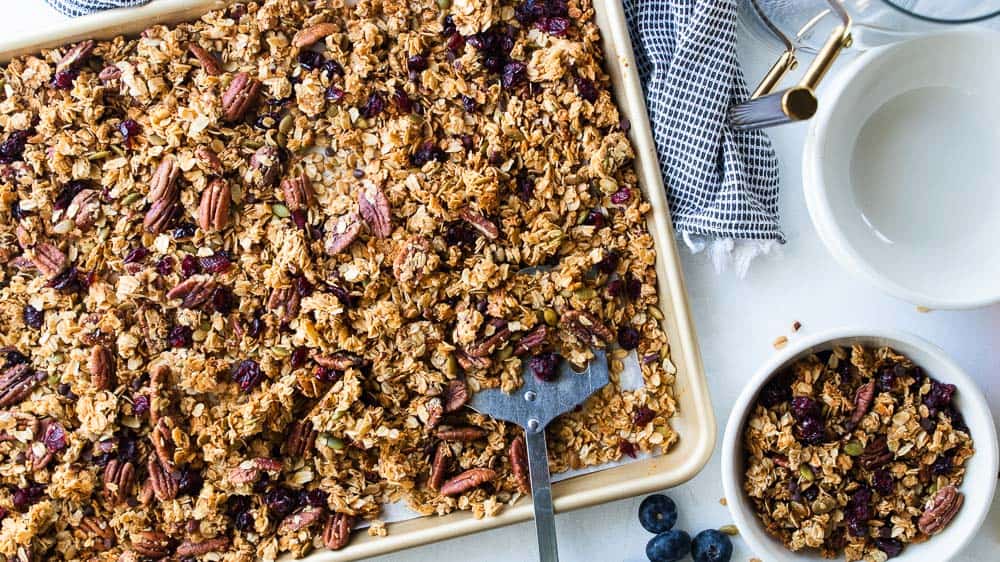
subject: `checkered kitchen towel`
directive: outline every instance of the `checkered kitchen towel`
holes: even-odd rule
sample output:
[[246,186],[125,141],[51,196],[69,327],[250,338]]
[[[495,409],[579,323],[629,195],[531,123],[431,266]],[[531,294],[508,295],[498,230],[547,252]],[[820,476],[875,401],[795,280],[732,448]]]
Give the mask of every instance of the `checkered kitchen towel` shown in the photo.
[[[623,0],[647,101],[647,105],[676,230],[695,252],[707,248],[718,270],[731,263],[742,276],[755,256],[768,252],[785,239],[778,224],[778,173],[776,156],[768,138],[760,131],[735,131],[727,125],[727,108],[750,96],[736,56],[737,0]],[[149,0],[46,0],[59,11],[72,17],[107,8],[142,5]]]
[[634,48],[676,230],[694,251],[707,248],[718,270],[731,263],[742,276],[753,258],[785,241],[778,222],[778,163],[767,135],[760,131],[737,131],[728,126],[727,111],[729,107],[750,97],[736,54],[738,0],[623,0]]

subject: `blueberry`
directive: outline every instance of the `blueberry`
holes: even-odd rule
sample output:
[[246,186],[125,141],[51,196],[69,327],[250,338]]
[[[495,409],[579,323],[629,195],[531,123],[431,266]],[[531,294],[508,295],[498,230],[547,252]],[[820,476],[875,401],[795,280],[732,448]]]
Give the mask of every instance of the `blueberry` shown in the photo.
[[674,562],[683,558],[689,553],[691,546],[691,539],[687,532],[676,530],[671,530],[657,535],[648,542],[646,548],[646,554],[650,562]]
[[727,562],[731,559],[733,548],[730,538],[726,535],[714,529],[709,529],[701,532],[696,535],[692,542],[691,549],[692,557],[695,562]]
[[640,505],[639,510],[639,519],[642,526],[648,531],[652,533],[662,533],[672,529],[677,519],[677,510],[675,502],[664,494],[653,494],[644,499]]

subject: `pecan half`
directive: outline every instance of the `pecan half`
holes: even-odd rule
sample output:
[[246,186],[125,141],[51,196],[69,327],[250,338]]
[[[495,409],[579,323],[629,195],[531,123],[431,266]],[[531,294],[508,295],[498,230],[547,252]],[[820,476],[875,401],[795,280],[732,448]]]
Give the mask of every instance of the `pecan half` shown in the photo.
[[307,209],[312,203],[314,198],[314,193],[309,178],[304,174],[300,174],[299,176],[286,179],[281,182],[281,189],[284,196],[286,206],[289,210],[294,211]]
[[95,223],[100,213],[101,207],[100,197],[97,191],[92,189],[85,189],[77,194],[72,201],[69,208],[74,212],[74,223],[82,230],[87,230]]
[[166,295],[168,299],[182,299],[181,306],[185,308],[196,308],[209,302],[217,285],[216,281],[206,274],[195,275],[183,281],[170,290]]
[[131,536],[132,547],[138,554],[152,558],[158,559],[168,556],[171,552],[172,541],[166,534],[156,531],[143,531]]
[[381,238],[385,238],[391,235],[392,229],[389,202],[382,190],[372,182],[367,182],[358,192],[358,201],[361,215],[375,236]]
[[122,74],[121,69],[114,65],[109,65],[102,69],[98,76],[99,80],[103,83],[111,82],[119,79]]
[[455,352],[455,357],[462,369],[469,371],[482,371],[487,369],[492,365],[492,360],[488,357],[483,357],[473,356],[458,348]]
[[81,519],[78,527],[84,534],[88,538],[95,538],[94,545],[95,549],[102,551],[110,549],[115,544],[115,536],[114,531],[106,521],[100,519],[95,516],[86,516]]
[[466,349],[466,353],[473,357],[486,357],[492,354],[496,350],[502,347],[507,343],[511,336],[511,333],[505,324],[498,326],[494,326],[495,332],[478,343]]
[[317,355],[313,356],[313,360],[322,367],[337,371],[343,371],[351,367],[361,365],[362,359],[349,353],[339,352],[329,355]]
[[499,230],[495,224],[484,216],[469,209],[464,209],[460,214],[460,218],[471,226],[489,240],[496,240],[499,236]]
[[287,516],[281,521],[277,532],[281,534],[298,531],[309,527],[322,519],[326,509],[308,506],[298,510]]
[[408,285],[417,283],[430,271],[435,267],[435,262],[432,258],[432,250],[430,242],[425,237],[411,237],[404,242],[397,252],[393,262],[393,273],[399,284]]
[[31,464],[32,470],[36,471],[44,469],[52,460],[55,457],[54,452],[47,449],[42,442],[37,442],[29,448],[29,456],[31,459]]
[[297,317],[300,309],[301,298],[295,287],[282,287],[273,289],[267,303],[267,308],[272,311],[281,311],[280,322],[287,323]]
[[444,426],[436,430],[436,436],[445,441],[450,441],[469,442],[477,440],[485,436],[488,432],[482,428],[471,426]]
[[467,403],[469,396],[467,384],[462,380],[454,380],[449,383],[444,392],[443,398],[444,410],[447,414],[458,410]]
[[216,537],[199,542],[185,541],[178,546],[175,552],[180,557],[195,557],[214,552],[225,553],[228,549],[231,542],[228,537]]
[[277,181],[281,174],[282,167],[281,160],[281,154],[278,148],[269,145],[265,145],[256,150],[251,159],[250,166],[250,175],[248,179],[250,184],[260,188],[268,187],[272,185]]
[[66,70],[78,68],[92,52],[95,46],[95,41],[88,39],[75,45],[66,52],[57,64],[56,68],[56,72],[61,72]]
[[495,471],[487,468],[472,468],[450,479],[441,486],[440,491],[441,495],[450,496],[459,495],[494,479],[496,475]]
[[157,456],[151,456],[147,463],[147,468],[151,484],[155,497],[161,501],[168,501],[176,498],[179,490],[179,485],[168,466],[164,465]]
[[934,497],[928,502],[923,513],[918,520],[918,529],[926,535],[933,535],[942,531],[954,518],[964,502],[964,495],[958,491],[952,484],[939,489]]
[[195,43],[190,43],[188,47],[189,51],[194,55],[201,65],[206,74],[213,76],[221,75],[222,71],[221,66],[217,59],[208,51]]
[[612,341],[615,339],[611,331],[597,318],[587,311],[570,310],[563,313],[561,317],[560,322],[563,326],[580,339],[594,345],[603,345]]
[[326,227],[327,233],[324,244],[324,248],[327,254],[331,256],[336,255],[348,248],[357,237],[361,229],[361,222],[356,214],[352,212],[333,219],[332,217],[328,222]]
[[65,254],[52,244],[43,242],[37,245],[34,249],[34,254],[32,261],[39,272],[49,278],[53,278],[60,274],[68,267],[69,263]]
[[147,479],[140,490],[137,498],[140,505],[145,506],[150,506],[155,498],[155,494],[151,480]]
[[150,182],[148,198],[151,202],[155,202],[159,200],[175,200],[179,195],[179,189],[178,180],[181,171],[175,157],[168,154],[163,157],[153,175]]
[[113,387],[114,383],[116,368],[116,361],[115,356],[109,349],[102,345],[98,344],[92,348],[88,364],[88,368],[91,375],[91,382],[94,387],[99,390],[107,390]]
[[437,397],[431,397],[424,405],[427,415],[425,425],[427,429],[434,429],[439,424],[444,413],[444,408],[441,399]]
[[173,468],[174,464],[174,454],[176,447],[173,435],[175,424],[170,416],[163,416],[158,421],[152,430],[149,435],[156,456],[165,467]]
[[341,513],[334,513],[327,519],[322,536],[324,544],[328,549],[335,550],[339,550],[348,544],[354,520],[353,516]]
[[522,337],[518,341],[514,349],[515,355],[524,355],[532,353],[544,346],[548,333],[548,325],[541,324],[530,332]]
[[207,146],[201,144],[195,151],[195,155],[206,170],[215,174],[221,174],[223,170],[223,165],[216,152]]
[[227,122],[235,122],[241,120],[249,109],[256,103],[260,88],[260,82],[245,72],[240,72],[234,76],[222,98],[223,119]]
[[219,231],[225,228],[229,219],[229,210],[231,202],[231,192],[228,182],[222,179],[215,179],[208,184],[201,197],[198,213],[198,223],[200,228],[206,232]]
[[158,234],[166,230],[170,222],[180,209],[180,205],[177,200],[165,199],[161,199],[152,203],[144,218],[143,225],[146,231],[152,234]]
[[431,490],[439,490],[445,480],[448,470],[452,454],[450,447],[445,443],[441,442],[436,447],[431,464],[431,471],[428,480],[428,485]]
[[257,480],[262,472],[280,472],[283,467],[283,462],[274,459],[262,458],[256,458],[243,461],[237,466],[229,470],[228,478],[231,483],[239,485],[253,482]]
[[[14,421],[14,431],[19,432],[29,431],[32,437],[36,436],[40,434],[40,422],[34,415],[22,412],[6,411],[0,413],[4,418],[12,418]],[[23,440],[11,434],[6,430],[0,430],[0,442],[5,441],[14,441]]]
[[851,424],[856,424],[867,414],[871,407],[875,396],[875,389],[874,380],[871,380],[858,388],[855,393],[854,400],[854,410],[851,419]]
[[21,363],[10,367],[0,376],[0,408],[12,406],[18,404],[28,397],[39,382],[45,378],[45,373],[40,371],[36,372],[30,365]]
[[105,467],[103,475],[104,494],[105,498],[113,504],[121,503],[127,498],[135,479],[135,471],[132,462],[123,462],[117,459],[112,459]]
[[512,471],[520,491],[525,494],[531,494],[530,475],[525,440],[523,436],[519,434],[512,442],[509,451],[509,456],[512,468]]
[[337,31],[337,25],[329,22],[324,22],[310,26],[299,31],[292,39],[292,46],[296,48],[301,48],[308,47],[323,39],[327,36]]
[[871,470],[879,467],[887,463],[892,460],[894,455],[888,448],[885,435],[877,435],[868,442],[859,458],[861,465],[865,468]]
[[318,432],[313,427],[313,423],[308,420],[292,422],[292,428],[283,447],[285,454],[291,457],[303,457],[313,449]]

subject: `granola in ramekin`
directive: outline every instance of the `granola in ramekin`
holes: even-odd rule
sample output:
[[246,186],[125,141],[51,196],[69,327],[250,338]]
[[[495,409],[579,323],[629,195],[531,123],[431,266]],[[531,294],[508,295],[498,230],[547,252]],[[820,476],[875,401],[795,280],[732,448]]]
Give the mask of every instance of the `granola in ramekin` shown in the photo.
[[882,562],[899,554],[907,544],[922,542],[944,529],[960,508],[964,497],[958,489],[964,477],[966,460],[975,453],[968,429],[952,401],[956,386],[935,381],[907,358],[886,347],[876,349],[856,345],[852,349],[836,348],[807,356],[769,381],[760,394],[743,431],[746,460],[744,487],[767,531],[791,550],[816,549],[825,557],[834,558],[842,552],[846,559]]
[[[345,546],[357,521],[368,520],[374,536],[387,532],[378,517],[382,503],[403,501],[423,515],[470,509],[477,517],[493,514],[526,492],[525,457],[517,429],[462,407],[480,387],[519,387],[524,361],[543,372],[560,356],[583,365],[595,346],[609,346],[612,384],[549,428],[552,471],[597,465],[640,451],[666,450],[678,439],[671,426],[674,373],[657,299],[654,244],[645,221],[650,208],[638,187],[628,129],[612,99],[589,0],[370,0],[353,7],[334,1],[271,0],[230,6],[188,24],[149,27],[140,37],[84,42],[13,60],[3,69],[0,157],[0,349],[0,555],[25,559],[131,560],[157,558],[247,560]],[[636,350],[643,381],[625,391],[618,384],[631,350]]]

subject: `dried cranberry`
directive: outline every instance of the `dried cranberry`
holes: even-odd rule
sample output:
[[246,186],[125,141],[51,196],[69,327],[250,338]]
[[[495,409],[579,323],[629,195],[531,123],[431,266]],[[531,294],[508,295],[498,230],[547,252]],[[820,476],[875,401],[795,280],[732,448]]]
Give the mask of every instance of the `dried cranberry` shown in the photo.
[[117,434],[117,458],[124,462],[137,462],[140,454],[140,448],[138,442],[138,438],[134,431],[130,429],[124,429]]
[[772,408],[780,404],[788,401],[791,397],[791,391],[790,382],[786,376],[782,375],[773,378],[764,386],[758,398],[760,404],[767,408]]
[[366,103],[361,110],[362,115],[367,119],[373,118],[380,114],[384,109],[384,101],[381,93],[376,91],[370,94]]
[[477,232],[464,221],[454,221],[446,224],[444,238],[449,246],[472,246],[477,238]]
[[255,360],[247,359],[234,364],[231,370],[232,380],[238,383],[241,389],[245,392],[250,392],[258,386],[264,380],[264,374],[259,365]]
[[632,195],[631,190],[627,187],[623,187],[619,189],[619,190],[612,194],[610,198],[612,203],[620,205],[624,205],[630,200]]
[[325,98],[330,101],[335,102],[339,102],[345,97],[345,93],[342,89],[335,85],[331,84],[325,91]]
[[918,423],[924,431],[930,435],[934,433],[937,423],[934,419],[928,418],[921,418]]
[[246,5],[242,3],[238,3],[232,5],[228,11],[228,17],[235,22],[239,22],[242,18],[247,12]]
[[141,262],[143,260],[152,252],[143,246],[137,246],[130,251],[124,258],[123,263],[128,264]]
[[641,291],[642,285],[641,281],[629,273],[626,277],[626,293],[631,300],[638,300],[641,295]]
[[518,61],[512,61],[507,63],[503,66],[503,70],[501,78],[501,84],[504,89],[513,89],[527,82],[527,72],[525,64]]
[[927,407],[933,410],[942,410],[950,405],[956,389],[955,385],[942,383],[938,382],[937,380],[931,379],[931,388],[927,395],[924,397],[923,402]]
[[602,273],[609,274],[615,272],[620,262],[620,255],[615,250],[611,250],[606,252],[602,259],[595,264],[595,268]]
[[148,396],[144,394],[139,394],[134,397],[133,402],[133,413],[138,416],[144,416],[149,413],[150,405],[150,400]]
[[792,400],[791,412],[796,419],[803,419],[809,416],[817,415],[819,411],[817,403],[812,398],[805,396],[795,396]]
[[311,490],[303,490],[300,499],[300,505],[326,508],[328,505],[328,493],[320,489],[315,489]]
[[62,187],[53,202],[53,208],[57,210],[64,210],[68,208],[74,198],[82,191],[90,187],[89,181],[85,180],[71,180]]
[[640,337],[639,331],[630,326],[624,326],[619,329],[617,339],[619,344],[623,349],[628,350],[636,349],[639,343]]
[[304,366],[308,357],[308,348],[301,346],[295,348],[290,357],[290,366],[293,370]]
[[358,298],[348,290],[337,285],[329,285],[328,290],[334,294],[344,307],[355,307],[358,303]]
[[855,491],[848,503],[847,508],[847,514],[848,518],[859,521],[867,521],[873,517],[872,500],[872,493],[869,488],[862,486]]
[[622,117],[619,123],[619,127],[623,133],[628,133],[631,128],[631,124],[629,119]]
[[407,114],[412,112],[413,104],[405,90],[399,86],[396,87],[392,97],[392,100],[397,110],[402,114]]
[[529,361],[529,366],[537,378],[544,381],[550,381],[554,380],[557,374],[557,368],[561,359],[559,355],[553,352],[546,352],[532,357]]
[[446,37],[456,32],[457,28],[453,20],[453,17],[450,13],[443,18],[442,25],[442,35]]
[[156,269],[157,273],[164,276],[169,274],[173,272],[175,261],[173,257],[168,255],[169,256],[164,256],[158,261],[156,265]]
[[444,150],[440,148],[434,140],[428,140],[423,142],[416,152],[410,156],[410,160],[413,165],[417,167],[421,167],[428,162],[433,161],[444,162],[448,160],[448,154]]
[[263,317],[263,310],[256,310],[250,323],[247,334],[250,337],[254,339],[258,338],[263,331],[265,324]]
[[183,325],[178,325],[173,327],[168,336],[168,342],[172,348],[187,348],[191,346],[193,341],[192,336],[192,330],[190,327]]
[[53,422],[48,425],[43,437],[43,441],[47,450],[53,452],[57,452],[67,447],[67,437],[64,428],[58,423]]
[[625,282],[620,279],[615,279],[608,282],[606,288],[609,296],[614,297],[619,297],[625,294]]
[[40,329],[43,324],[43,312],[35,308],[29,304],[25,304],[23,311],[23,320],[28,327],[35,329]]
[[200,471],[188,466],[181,469],[178,481],[178,495],[183,496],[187,495],[194,496],[198,494],[203,486],[204,480],[203,476]]
[[893,538],[877,538],[874,542],[877,549],[878,549],[885,553],[887,558],[893,558],[899,555],[903,549],[903,545],[900,540]]
[[75,80],[78,76],[79,72],[75,69],[66,69],[55,73],[51,81],[51,85],[54,89],[61,90],[65,90],[72,89]]
[[295,279],[295,283],[296,291],[300,297],[307,297],[311,295],[314,291],[314,287],[304,276],[300,276]]
[[338,381],[342,375],[338,372],[332,369],[320,366],[316,366],[313,371],[313,376],[319,381],[327,383],[333,383]]
[[809,444],[815,445],[821,443],[825,436],[825,426],[822,420],[816,415],[808,415],[798,420],[796,428],[797,437],[801,440]]
[[570,27],[570,22],[568,18],[562,17],[548,17],[540,19],[536,22],[535,27],[553,36],[564,36]]
[[314,51],[307,50],[301,52],[298,56],[298,64],[306,70],[311,70],[322,67],[326,61],[322,54]]
[[521,173],[516,177],[515,184],[518,197],[523,201],[530,201],[534,194],[534,181],[530,176],[524,173]]
[[305,211],[301,209],[297,209],[292,212],[290,217],[294,225],[298,228],[305,231],[308,225],[307,215]]
[[30,362],[30,359],[16,349],[8,348],[3,350],[5,362],[4,369],[21,364],[26,364]]
[[229,270],[232,264],[231,258],[226,252],[218,251],[209,256],[199,258],[200,269],[205,272],[214,274],[223,273]]
[[197,228],[195,223],[185,222],[180,224],[173,230],[172,235],[175,240],[178,240],[191,237],[195,234]]
[[626,455],[633,459],[637,456],[634,444],[630,442],[622,439],[619,443],[619,451],[624,455]]
[[236,298],[232,291],[228,286],[220,285],[213,290],[212,297],[212,305],[215,311],[222,314],[228,314],[236,308]]
[[931,466],[931,473],[937,476],[947,475],[951,472],[953,465],[953,459],[954,451],[953,450],[944,453],[937,457]]
[[800,492],[803,498],[809,501],[815,500],[819,493],[819,488],[817,485],[813,485]]
[[335,75],[344,76],[344,70],[341,64],[334,60],[327,60],[322,66],[322,72],[329,76]]
[[887,496],[893,492],[894,488],[894,483],[891,475],[889,471],[883,468],[873,471],[872,483],[872,487],[883,496]]
[[10,215],[15,221],[19,221],[29,214],[21,209],[20,201],[14,201],[10,206]]
[[867,522],[863,520],[847,518],[848,531],[852,536],[861,537],[867,535]]
[[407,70],[419,72],[426,70],[429,66],[426,56],[419,54],[410,56],[407,60]]
[[633,422],[636,427],[643,427],[655,418],[656,412],[645,406],[640,406],[633,415]]
[[451,33],[446,42],[446,48],[449,52],[457,55],[464,48],[466,41],[464,37],[456,31],[455,33]]
[[297,506],[297,499],[293,491],[285,487],[277,486],[266,493],[264,497],[264,503],[274,518],[279,520],[290,514]]
[[17,511],[22,512],[27,511],[29,507],[42,499],[45,491],[45,486],[41,484],[33,483],[24,488],[18,488],[14,493],[12,497],[13,506]]
[[198,259],[194,256],[189,254],[182,259],[181,264],[182,276],[186,278],[190,277],[200,271],[200,265]]
[[899,365],[886,365],[879,368],[876,373],[876,388],[880,391],[892,391],[896,379],[896,368]]
[[514,15],[518,22],[525,26],[530,26],[540,18],[547,14],[546,3],[542,0],[525,0],[515,7]]
[[948,417],[953,428],[957,430],[969,433],[969,429],[961,413],[952,405],[944,411]]
[[120,123],[118,128],[124,139],[126,147],[131,147],[134,138],[141,134],[142,128],[138,122],[132,119],[125,119]]
[[469,113],[473,113],[478,109],[478,105],[474,97],[463,95],[462,94],[461,99],[464,110]]
[[0,163],[8,164],[22,159],[28,138],[30,133],[26,130],[19,130],[10,133],[4,141],[0,145]]
[[599,210],[594,209],[588,212],[583,222],[584,225],[593,226],[599,229],[604,227],[606,223],[606,216]]

